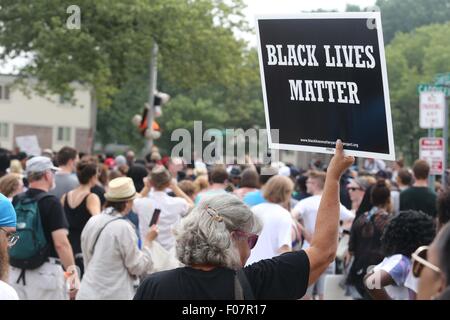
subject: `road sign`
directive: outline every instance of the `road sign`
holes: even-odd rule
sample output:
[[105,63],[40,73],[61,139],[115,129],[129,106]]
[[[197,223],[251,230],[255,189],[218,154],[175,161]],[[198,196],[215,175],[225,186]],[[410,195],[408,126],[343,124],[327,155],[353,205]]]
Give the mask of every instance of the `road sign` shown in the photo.
[[420,127],[425,129],[434,128],[444,128],[445,110],[445,96],[443,92],[436,91],[428,92],[425,91],[420,93]]
[[420,150],[419,153],[419,158],[428,162],[430,166],[430,175],[443,175],[444,153],[444,138],[421,138],[419,141]]
[[440,74],[437,74],[435,78],[435,84],[438,85],[449,85],[450,83],[450,73],[444,73]]
[[425,91],[442,92],[448,97],[450,97],[450,87],[438,86],[433,85],[429,84],[419,84],[417,87],[418,92],[420,95],[420,93]]

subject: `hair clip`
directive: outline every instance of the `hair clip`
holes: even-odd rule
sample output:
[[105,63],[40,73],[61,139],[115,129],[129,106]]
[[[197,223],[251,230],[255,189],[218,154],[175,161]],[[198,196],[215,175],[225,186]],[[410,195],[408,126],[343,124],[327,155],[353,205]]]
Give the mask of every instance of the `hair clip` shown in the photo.
[[212,208],[208,205],[206,205],[205,209],[208,214],[215,220],[222,223],[223,219],[217,212],[214,208]]

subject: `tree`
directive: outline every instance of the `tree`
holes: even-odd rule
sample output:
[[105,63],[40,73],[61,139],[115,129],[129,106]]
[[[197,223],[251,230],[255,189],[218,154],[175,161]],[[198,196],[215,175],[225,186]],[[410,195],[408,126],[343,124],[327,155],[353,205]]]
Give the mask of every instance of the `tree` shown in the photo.
[[2,0],[0,14],[0,42],[5,49],[0,55],[0,59],[12,58],[24,53],[32,54],[33,61],[24,68],[21,74],[26,77],[31,75],[41,80],[39,89],[62,94],[70,90],[69,84],[74,81],[84,83],[92,87],[100,107],[108,107],[111,103],[113,96],[130,80],[139,75],[147,68],[153,38],[158,42],[160,49],[160,60],[165,78],[187,89],[213,80],[226,83],[232,76],[239,61],[241,47],[243,43],[234,38],[233,32],[235,28],[245,29],[246,25],[241,14],[243,4],[241,0],[226,1],[222,0],[130,0],[125,2],[105,0],[78,0],[77,4],[81,11],[81,26],[80,30],[67,28],[66,21],[69,16],[65,11],[72,2],[63,0],[34,1],[24,0]]
[[408,33],[398,33],[386,49],[386,54],[391,104],[393,119],[396,148],[397,154],[402,153],[411,161],[418,158],[418,144],[419,138],[426,135],[425,130],[419,128],[419,97],[417,93],[417,84],[431,82],[436,73],[449,72],[450,68],[448,61],[450,61],[450,44],[447,39],[450,32],[450,23],[436,24],[418,28]]
[[72,82],[76,81],[90,86],[99,103],[98,122],[99,133],[96,137],[103,143],[112,142],[128,144],[138,148],[145,142],[131,123],[133,115],[141,112],[148,97],[148,68],[152,38],[159,44],[158,69],[158,89],[171,94],[173,100],[165,108],[163,117],[158,119],[163,131],[163,137],[156,142],[166,148],[170,147],[170,132],[181,126],[192,127],[193,121],[201,119],[208,122],[208,126],[224,127],[228,125],[250,127],[256,122],[261,126],[264,118],[261,97],[258,62],[255,50],[248,50],[244,41],[234,38],[235,29],[249,30],[241,11],[244,6],[242,0],[130,0],[126,2],[105,0],[77,0],[81,13],[81,26],[80,30],[67,28],[66,21],[69,15],[66,11],[71,2],[62,0],[36,1],[20,0],[2,0],[0,6],[0,42],[4,48],[0,59],[13,58],[24,53],[32,55],[32,62],[21,71],[23,78],[34,76],[40,80],[37,89],[43,93],[47,91],[66,95]]
[[[179,128],[186,128],[192,133],[194,121],[203,120],[203,130],[214,128],[221,130],[228,128],[232,129],[241,128],[245,130],[254,127],[265,128],[264,109],[262,102],[261,86],[257,53],[255,49],[242,51],[242,61],[236,72],[226,85],[218,82],[212,82],[207,85],[203,85],[188,91],[184,91],[174,86],[167,87],[168,92],[175,93],[174,98],[163,109],[163,116],[156,120],[162,125],[162,138],[155,142],[167,152],[177,143],[170,141],[170,136],[173,131]],[[166,84],[166,80],[162,79],[162,83]]]
[[450,20],[450,6],[448,0],[377,0],[376,4],[380,9],[382,17],[384,40],[387,45],[394,37],[397,32],[408,32],[418,27],[435,23],[443,23]]

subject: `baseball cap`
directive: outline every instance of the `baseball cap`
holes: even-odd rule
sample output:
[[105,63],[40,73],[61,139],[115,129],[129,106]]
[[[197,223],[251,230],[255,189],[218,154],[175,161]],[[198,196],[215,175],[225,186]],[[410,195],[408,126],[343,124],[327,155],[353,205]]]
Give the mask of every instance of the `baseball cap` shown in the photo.
[[47,170],[57,171],[61,170],[59,168],[55,167],[50,159],[44,156],[37,156],[32,158],[26,162],[26,172],[27,174],[33,172],[43,172]]
[[289,177],[291,174],[291,170],[288,166],[284,166],[280,168],[279,167],[278,174],[278,175],[283,176]]

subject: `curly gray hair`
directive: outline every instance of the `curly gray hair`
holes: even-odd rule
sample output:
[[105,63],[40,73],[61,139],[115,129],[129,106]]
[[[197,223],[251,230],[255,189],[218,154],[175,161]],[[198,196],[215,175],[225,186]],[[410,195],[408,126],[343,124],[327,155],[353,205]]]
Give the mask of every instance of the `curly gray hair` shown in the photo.
[[179,260],[185,265],[202,264],[206,264],[237,269],[241,267],[239,251],[231,239],[231,231],[240,231],[252,233],[260,233],[262,226],[261,222],[243,202],[237,197],[230,194],[221,194],[207,197],[197,205],[187,217],[183,219],[175,230],[176,242],[176,253]]

